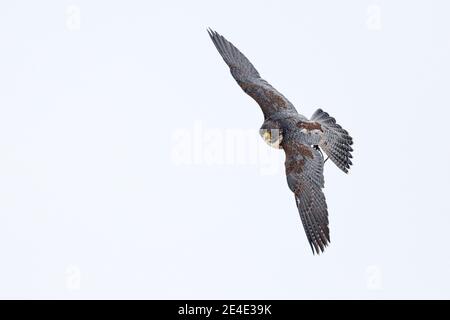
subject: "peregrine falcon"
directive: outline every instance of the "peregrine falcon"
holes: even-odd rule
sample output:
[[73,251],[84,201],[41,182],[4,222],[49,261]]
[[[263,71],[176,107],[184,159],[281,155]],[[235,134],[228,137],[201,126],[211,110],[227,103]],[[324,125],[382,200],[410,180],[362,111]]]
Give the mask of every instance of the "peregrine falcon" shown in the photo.
[[273,147],[283,149],[286,155],[285,168],[288,186],[294,194],[297,207],[305,232],[313,253],[321,254],[330,242],[328,214],[326,201],[322,189],[324,185],[323,169],[325,161],[323,157],[322,150],[337,167],[346,173],[352,164],[352,138],[347,131],[337,124],[335,119],[321,109],[316,110],[310,120],[298,113],[294,106],[290,101],[263,79],[248,59],[231,43],[221,35],[208,28],[209,34],[216,48],[228,66],[233,77],[242,89],[259,104],[264,116],[264,121],[260,129],[260,134],[264,141]]

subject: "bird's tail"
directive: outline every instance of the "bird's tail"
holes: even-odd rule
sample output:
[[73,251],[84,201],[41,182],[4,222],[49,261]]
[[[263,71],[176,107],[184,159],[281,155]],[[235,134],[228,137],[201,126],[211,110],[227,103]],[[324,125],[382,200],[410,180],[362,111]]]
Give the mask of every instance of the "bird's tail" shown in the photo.
[[318,109],[312,116],[311,120],[320,123],[323,131],[322,138],[319,145],[325,152],[330,159],[343,171],[347,173],[352,163],[351,159],[353,150],[351,146],[353,144],[353,140],[349,133],[338,124],[337,124],[335,119],[321,109]]

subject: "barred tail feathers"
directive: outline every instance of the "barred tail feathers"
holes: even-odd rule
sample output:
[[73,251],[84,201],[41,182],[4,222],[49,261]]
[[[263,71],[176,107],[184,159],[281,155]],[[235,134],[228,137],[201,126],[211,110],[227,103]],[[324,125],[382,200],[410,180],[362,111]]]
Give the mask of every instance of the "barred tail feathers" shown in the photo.
[[349,133],[338,124],[337,124],[335,119],[321,109],[318,109],[311,118],[312,121],[315,121],[321,124],[323,133],[319,145],[338,168],[347,173],[352,163],[351,159],[353,150],[351,146],[353,144],[353,140]]

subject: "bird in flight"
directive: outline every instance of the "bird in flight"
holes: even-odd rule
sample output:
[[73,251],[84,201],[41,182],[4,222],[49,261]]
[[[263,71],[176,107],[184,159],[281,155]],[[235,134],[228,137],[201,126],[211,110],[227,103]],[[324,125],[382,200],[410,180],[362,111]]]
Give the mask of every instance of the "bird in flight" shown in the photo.
[[352,138],[347,131],[337,124],[335,119],[321,109],[316,110],[310,119],[298,113],[294,106],[290,101],[263,79],[248,59],[230,42],[215,31],[208,29],[209,34],[216,48],[228,66],[233,77],[244,91],[258,103],[264,115],[264,121],[259,132],[264,141],[273,147],[283,149],[286,155],[285,168],[288,186],[295,195],[295,200],[305,232],[313,253],[321,254],[330,242],[329,224],[326,200],[322,190],[324,183],[323,171],[325,162],[323,156],[322,150],[337,167],[346,173],[352,164]]

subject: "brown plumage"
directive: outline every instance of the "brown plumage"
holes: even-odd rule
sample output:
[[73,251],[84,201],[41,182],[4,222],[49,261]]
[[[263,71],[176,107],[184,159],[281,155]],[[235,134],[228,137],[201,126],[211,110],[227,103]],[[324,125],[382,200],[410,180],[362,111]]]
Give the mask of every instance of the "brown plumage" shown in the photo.
[[284,149],[286,156],[285,166],[288,185],[294,194],[297,207],[307,238],[314,253],[322,253],[330,241],[328,214],[325,197],[322,191],[324,184],[323,169],[324,163],[321,148],[328,156],[342,171],[347,172],[351,164],[352,138],[330,115],[320,109],[315,112],[310,120],[298,113],[292,103],[266,81],[260,77],[259,73],[246,57],[232,44],[216,32],[209,29],[208,32],[215,46],[230,69],[232,75],[242,89],[258,103],[264,115],[264,122],[260,130],[260,134],[269,145]]

